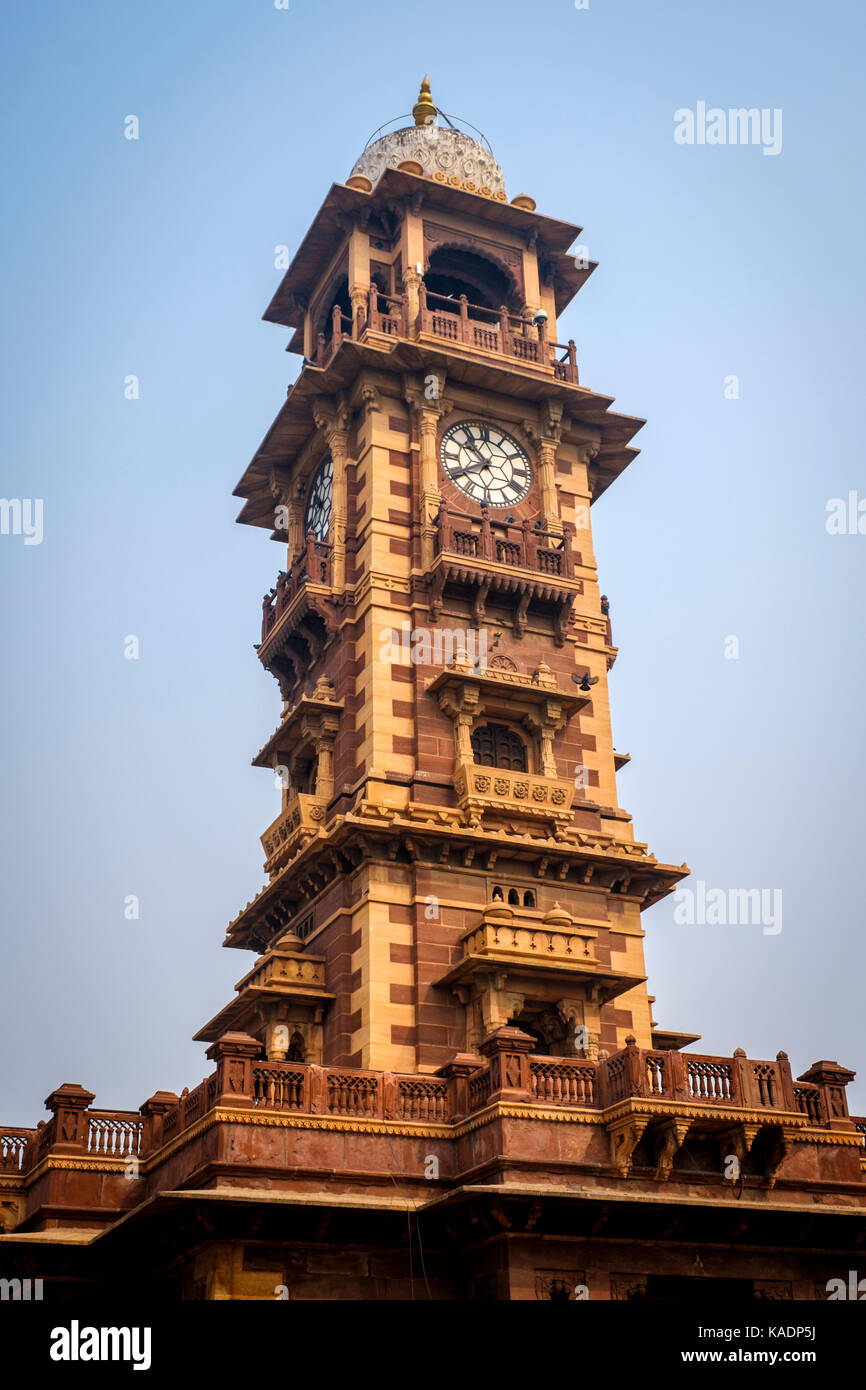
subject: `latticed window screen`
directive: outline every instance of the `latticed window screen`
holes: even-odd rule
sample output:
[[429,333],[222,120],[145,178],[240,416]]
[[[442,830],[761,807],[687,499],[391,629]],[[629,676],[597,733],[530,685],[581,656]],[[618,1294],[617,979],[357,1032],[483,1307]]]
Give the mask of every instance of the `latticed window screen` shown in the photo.
[[493,723],[477,726],[470,737],[475,764],[521,772],[527,772],[526,747],[522,740],[506,726]]

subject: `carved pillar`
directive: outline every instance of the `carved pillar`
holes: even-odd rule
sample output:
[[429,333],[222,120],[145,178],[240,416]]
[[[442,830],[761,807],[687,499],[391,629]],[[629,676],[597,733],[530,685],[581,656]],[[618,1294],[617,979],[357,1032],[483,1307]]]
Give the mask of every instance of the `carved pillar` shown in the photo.
[[550,397],[540,403],[536,420],[529,419],[523,422],[523,430],[536,445],[543,529],[559,534],[563,531],[556,488],[556,456],[564,424],[562,404]]
[[251,1107],[253,1103],[253,1061],[260,1056],[261,1042],[245,1033],[229,1031],[207,1049],[206,1056],[217,1063],[217,1080],[215,1105]]
[[458,690],[451,688],[440,691],[439,698],[440,708],[454,723],[455,759],[455,775],[459,768],[473,764],[474,758],[471,743],[471,732],[473,724],[480,712],[480,690],[477,685],[468,682],[461,685]]
[[422,277],[413,266],[406,266],[403,271],[402,284],[403,291],[406,297],[406,307],[409,336],[417,337],[420,305],[420,288]]
[[488,1059],[491,1075],[491,1090],[489,1101],[504,1100],[531,1101],[531,1077],[529,1055],[535,1046],[535,1040],[517,1028],[501,1027],[485,1038],[478,1049]]
[[370,243],[366,227],[362,227],[357,219],[353,224],[349,240],[348,255],[348,279],[353,323],[352,332],[354,337],[360,336],[366,318],[366,309],[370,283]]
[[320,730],[315,745],[317,754],[316,795],[330,802],[334,792],[334,746],[339,727],[339,716],[322,716]]
[[437,438],[440,417],[450,409],[450,404],[444,400],[445,372],[440,369],[422,379],[404,378],[404,396],[410,408],[413,426],[419,444],[419,501],[422,569],[429,570],[432,566],[435,552],[436,522],[441,503],[439,484]]
[[555,738],[564,726],[566,721],[561,705],[555,700],[547,700],[538,711],[534,710],[523,719],[526,726],[532,730],[538,740],[541,773],[546,776],[557,777],[558,775],[553,747]]
[[87,1110],[95,1096],[76,1083],[66,1083],[51,1093],[45,1102],[46,1108],[52,1111],[55,1118],[55,1134],[51,1152],[60,1153],[86,1149],[88,1132]]
[[428,570],[432,567],[436,529],[435,521],[440,501],[438,485],[437,450],[438,411],[434,408],[419,410],[420,452],[421,534],[421,561],[423,569]]
[[419,307],[418,290],[422,275],[425,255],[422,211],[423,195],[417,194],[404,201],[399,211],[401,219],[401,254],[403,273],[403,290],[408,300],[409,333],[414,336]]
[[[797,1079],[801,1081],[818,1085],[823,1095],[828,1124],[831,1129],[853,1130],[855,1126],[849,1115],[846,1087],[854,1079],[855,1073],[834,1061],[823,1060],[815,1063]],[[787,1063],[787,1057],[784,1053],[778,1055]],[[793,1103],[793,1084],[790,1097]]]
[[532,317],[541,306],[541,297],[538,262],[538,234],[536,228],[532,228],[526,238],[526,248],[522,253],[522,262],[525,291],[525,306],[527,314]]

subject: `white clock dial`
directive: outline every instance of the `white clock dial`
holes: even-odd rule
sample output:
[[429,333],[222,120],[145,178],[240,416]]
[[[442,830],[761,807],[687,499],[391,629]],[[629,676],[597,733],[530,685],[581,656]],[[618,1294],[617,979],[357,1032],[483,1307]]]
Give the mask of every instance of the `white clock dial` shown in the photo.
[[509,508],[527,496],[532,482],[532,469],[528,456],[514,438],[495,426],[477,421],[464,421],[450,427],[443,436],[440,447],[440,458],[444,471],[463,493],[477,503],[496,508]]
[[317,541],[326,542],[328,537],[332,504],[333,464],[329,455],[320,466],[315,476],[309,495],[306,511],[304,531],[305,535],[312,531]]

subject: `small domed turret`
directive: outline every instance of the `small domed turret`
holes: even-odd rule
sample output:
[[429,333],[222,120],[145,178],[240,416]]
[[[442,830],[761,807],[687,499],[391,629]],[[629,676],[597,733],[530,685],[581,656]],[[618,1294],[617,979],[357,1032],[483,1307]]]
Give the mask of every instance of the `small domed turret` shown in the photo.
[[412,111],[413,125],[403,125],[370,141],[353,168],[350,177],[369,179],[373,186],[387,169],[408,166],[407,172],[419,173],[440,183],[506,201],[504,178],[500,167],[480,131],[471,134],[462,129],[433,103],[429,78],[424,76],[418,99]]

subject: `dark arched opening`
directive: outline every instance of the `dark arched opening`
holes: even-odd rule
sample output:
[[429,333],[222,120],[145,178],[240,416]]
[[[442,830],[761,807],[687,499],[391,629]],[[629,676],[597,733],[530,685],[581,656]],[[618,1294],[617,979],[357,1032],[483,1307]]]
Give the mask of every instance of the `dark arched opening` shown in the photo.
[[497,312],[503,304],[512,312],[518,312],[520,308],[512,281],[502,269],[490,260],[473,252],[453,247],[439,247],[431,253],[424,279],[428,293],[457,301],[464,294],[468,300],[470,318],[473,306]]
[[334,309],[338,307],[344,320],[348,320],[347,328],[351,325],[352,317],[352,308],[347,277],[343,277],[341,281],[337,282],[332,293],[326,296],[314,327],[314,340],[318,341],[319,335],[322,335],[327,343],[332,339],[333,333]]
[[504,724],[488,723],[476,727],[471,734],[471,743],[474,761],[477,765],[498,768],[511,771],[527,772],[527,756],[526,747],[521,738]]

